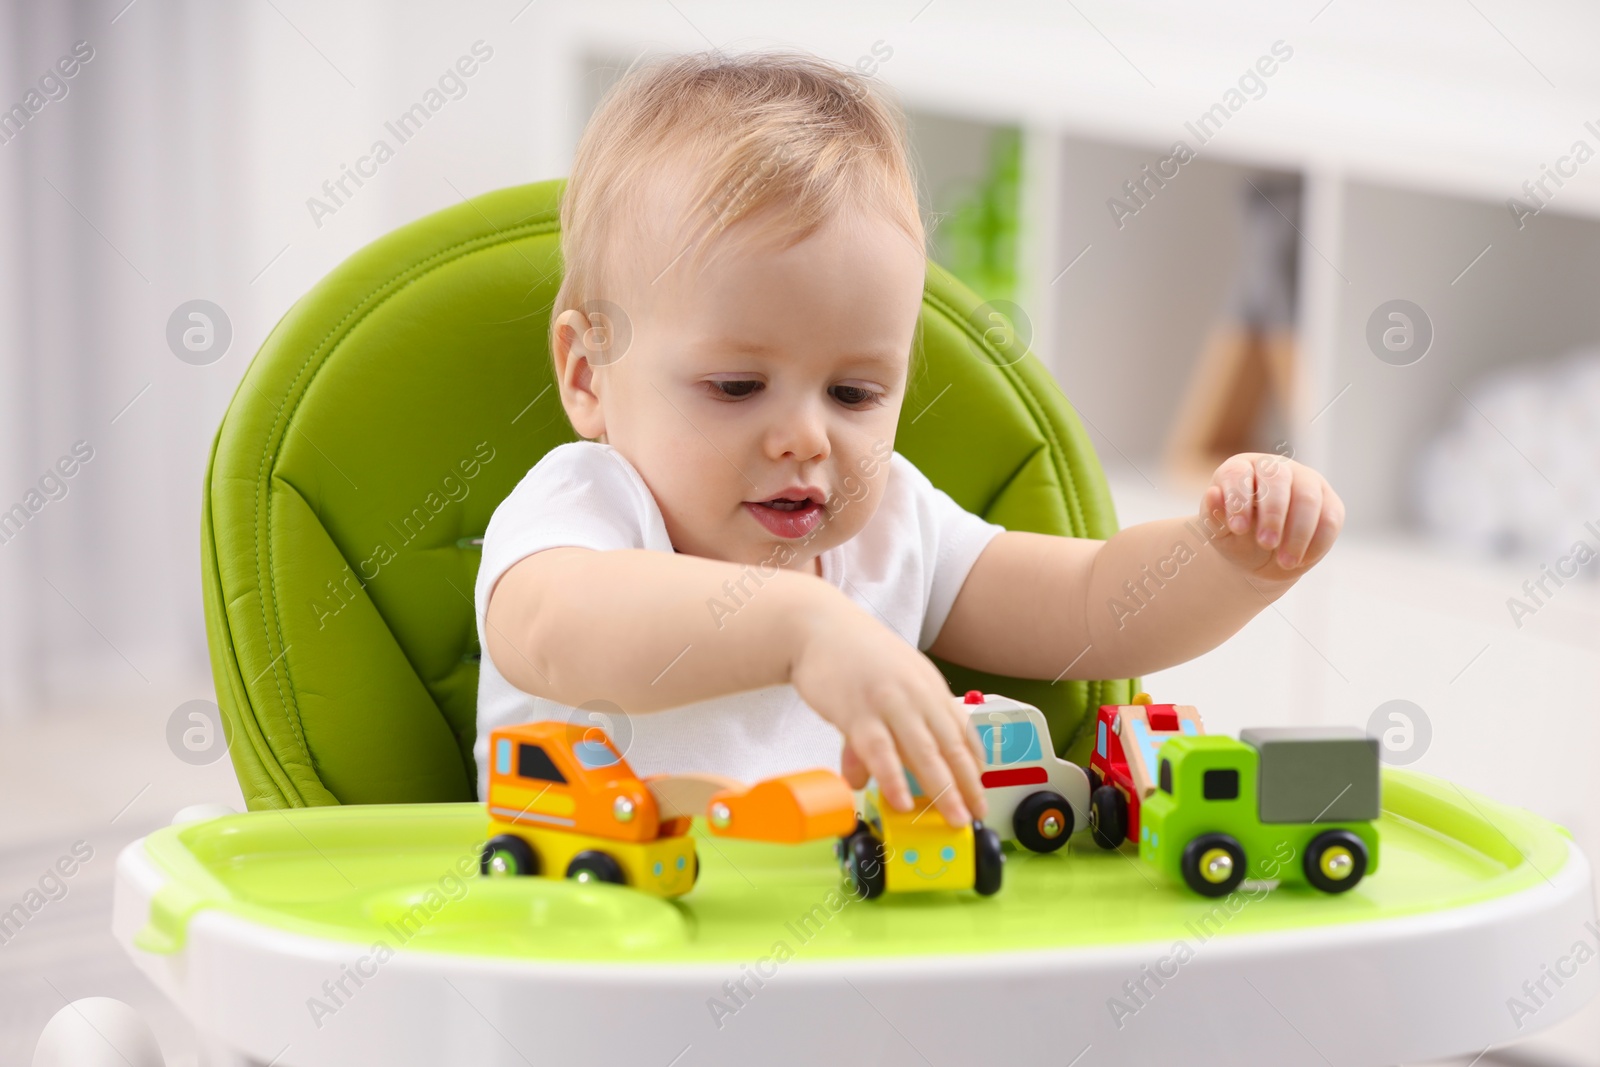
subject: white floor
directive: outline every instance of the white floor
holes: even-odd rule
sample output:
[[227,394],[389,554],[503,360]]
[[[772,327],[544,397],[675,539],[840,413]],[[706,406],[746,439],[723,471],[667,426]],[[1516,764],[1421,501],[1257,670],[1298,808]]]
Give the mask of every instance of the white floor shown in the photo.
[[[1375,707],[1395,697],[1421,705],[1433,725],[1432,744],[1415,766],[1564,822],[1590,857],[1600,859],[1600,781],[1593,772],[1600,722],[1600,589],[1569,587],[1517,632],[1504,603],[1536,568],[1489,568],[1450,560],[1406,544],[1374,544],[1347,538],[1305,582],[1216,652],[1144,680],[1155,698],[1196,704],[1214,732],[1233,732],[1244,726],[1292,722],[1365,723]],[[99,994],[124,999],[146,1013],[172,1065],[194,1063],[193,1031],[134,968],[109,934],[111,871],[121,845],[161,825],[184,804],[218,800],[243,809],[228,759],[198,768],[179,761],[166,747],[167,718],[181,702],[211,694],[207,678],[113,695],[85,707],[59,709],[30,724],[0,728],[0,909],[11,907],[75,841],[94,849],[59,900],[51,901],[0,948],[0,1063],[27,1063],[40,1028],[68,1000]],[[1477,1061],[1565,1067],[1600,1066],[1600,1003],[1565,1024]],[[1191,506],[1143,486],[1115,487],[1122,524],[1185,511]]]
[[176,707],[188,700],[212,695],[208,677],[185,684],[145,687],[108,697],[89,707],[65,708],[0,733],[0,911],[20,901],[65,854],[90,855],[65,882],[65,894],[47,882],[49,901],[0,947],[0,1064],[27,1064],[44,1023],[68,1001],[89,996],[111,996],[137,1007],[151,1023],[172,1067],[190,1067],[195,1061],[193,1030],[132,964],[110,934],[112,875],[116,856],[125,844],[167,823],[179,808],[199,801],[219,801],[243,811],[244,803],[227,757],[199,768],[176,759],[166,745],[167,720]]

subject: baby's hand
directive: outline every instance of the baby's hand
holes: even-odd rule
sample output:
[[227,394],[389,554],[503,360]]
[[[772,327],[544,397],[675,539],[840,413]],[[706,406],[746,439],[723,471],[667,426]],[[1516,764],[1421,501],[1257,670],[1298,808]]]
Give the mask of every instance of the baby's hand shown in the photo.
[[1227,521],[1226,530],[1211,542],[1226,560],[1266,581],[1295,580],[1327,553],[1342,528],[1345,508],[1325,478],[1309,467],[1274,454],[1242,452],[1219,465],[1202,499],[1201,516]]
[[853,790],[865,787],[869,773],[876,779],[887,803],[899,811],[911,810],[912,796],[903,770],[902,757],[922,789],[950,825],[962,826],[987,813],[980,776],[982,749],[969,715],[956,703],[945,679],[929,658],[856,606],[848,603],[812,624],[792,667],[791,680],[802,699],[845,735],[841,769]]

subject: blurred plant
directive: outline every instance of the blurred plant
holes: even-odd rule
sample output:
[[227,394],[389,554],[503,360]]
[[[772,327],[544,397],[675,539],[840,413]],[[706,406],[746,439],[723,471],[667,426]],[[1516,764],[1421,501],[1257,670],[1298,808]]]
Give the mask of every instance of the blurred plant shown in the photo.
[[1017,260],[1021,183],[1021,133],[1015,128],[995,129],[990,139],[990,155],[987,174],[951,211],[937,233],[938,255],[942,264],[986,300],[1014,299],[1017,287]]

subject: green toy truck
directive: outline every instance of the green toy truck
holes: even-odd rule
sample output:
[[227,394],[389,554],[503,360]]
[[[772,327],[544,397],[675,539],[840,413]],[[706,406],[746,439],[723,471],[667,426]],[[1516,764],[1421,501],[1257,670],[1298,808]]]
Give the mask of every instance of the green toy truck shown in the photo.
[[1254,877],[1290,884],[1307,883],[1328,894],[1347,891],[1377,869],[1380,786],[1377,740],[1353,728],[1287,727],[1243,730],[1238,741],[1224,736],[1182,736],[1169,739],[1160,750],[1158,787],[1143,804],[1139,843],[1140,857],[1204,896],[1217,897],[1231,893],[1254,870]]

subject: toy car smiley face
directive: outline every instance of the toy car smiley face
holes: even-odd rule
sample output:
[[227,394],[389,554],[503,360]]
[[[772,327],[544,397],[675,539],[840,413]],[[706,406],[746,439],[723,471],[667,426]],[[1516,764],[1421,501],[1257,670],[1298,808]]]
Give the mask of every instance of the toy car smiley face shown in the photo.
[[967,888],[974,884],[975,866],[972,827],[951,827],[919,791],[914,796],[913,810],[906,812],[894,811],[875,796],[869,803],[869,822],[876,820],[881,827],[885,846],[886,888],[890,893],[946,888]]
[[[901,859],[917,877],[930,881],[934,881],[947,876],[957,856],[956,846],[945,844],[940,848],[937,860],[940,864],[932,873],[923,869],[923,856],[915,849],[907,849],[901,855]],[[935,862],[932,858],[928,862]]]

